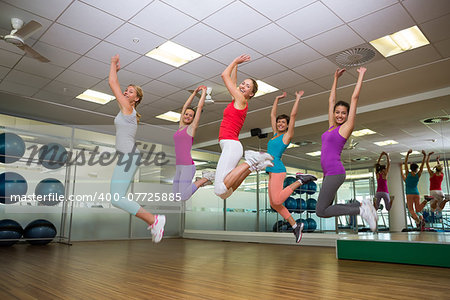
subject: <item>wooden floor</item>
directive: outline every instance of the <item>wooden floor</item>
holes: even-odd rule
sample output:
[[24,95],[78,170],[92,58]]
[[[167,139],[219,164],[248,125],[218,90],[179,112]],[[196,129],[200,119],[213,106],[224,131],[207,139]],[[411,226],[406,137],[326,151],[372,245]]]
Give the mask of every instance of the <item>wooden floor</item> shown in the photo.
[[206,241],[182,239],[167,239],[156,246],[147,240],[133,241],[79,242],[71,246],[52,244],[42,247],[19,244],[6,248],[0,248],[0,299],[231,299],[450,299],[450,270],[446,268],[358,261],[336,260],[334,248],[229,242]]

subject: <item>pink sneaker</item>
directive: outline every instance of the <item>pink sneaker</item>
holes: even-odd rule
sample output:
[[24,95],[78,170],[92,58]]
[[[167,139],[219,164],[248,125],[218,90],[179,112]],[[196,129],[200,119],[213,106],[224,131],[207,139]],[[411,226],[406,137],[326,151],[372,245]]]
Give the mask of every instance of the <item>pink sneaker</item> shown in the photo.
[[163,237],[164,233],[164,228],[166,221],[166,217],[163,215],[155,215],[155,222],[147,228],[151,230],[152,237],[152,241],[155,243],[159,243]]

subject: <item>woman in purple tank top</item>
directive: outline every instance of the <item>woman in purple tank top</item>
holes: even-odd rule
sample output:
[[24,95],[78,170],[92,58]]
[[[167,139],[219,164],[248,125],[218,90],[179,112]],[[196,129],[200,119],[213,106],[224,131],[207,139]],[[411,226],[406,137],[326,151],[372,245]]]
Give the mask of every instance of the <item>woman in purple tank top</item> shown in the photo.
[[[184,201],[188,200],[197,189],[201,186],[212,184],[215,174],[212,172],[204,171],[202,175],[203,177],[193,183],[192,181],[196,171],[195,165],[191,155],[191,151],[194,137],[199,124],[200,117],[204,104],[206,96],[206,86],[199,86],[192,93],[183,106],[179,124],[179,128],[175,133],[173,137],[174,139],[176,159],[176,173],[173,182],[173,193],[178,194],[183,202]],[[190,106],[195,96],[201,89],[202,93],[198,104],[197,111]]]
[[341,161],[341,153],[346,141],[353,131],[355,121],[357,104],[366,68],[361,67],[356,70],[359,74],[355,88],[351,98],[351,105],[343,101],[336,102],[336,92],[338,79],[345,71],[345,69],[337,69],[334,76],[334,81],[330,92],[328,118],[329,116],[329,128],[322,136],[321,164],[324,174],[322,185],[319,195],[316,210],[317,216],[326,218],[335,216],[346,215],[356,215],[360,214],[363,219],[367,221],[372,231],[376,231],[377,215],[376,211],[371,202],[367,200],[363,201],[362,205],[357,201],[346,204],[333,204],[338,189],[344,181],[346,176],[344,168]]
[[[387,185],[387,176],[389,172],[390,168],[390,158],[388,153],[382,152],[379,157],[378,161],[375,165],[377,184],[377,190],[375,195],[374,204],[375,209],[378,210],[380,205],[381,199],[383,199],[385,204],[385,208],[389,211],[392,205],[392,200],[390,197]],[[386,157],[386,165],[381,165],[380,162],[384,154]]]

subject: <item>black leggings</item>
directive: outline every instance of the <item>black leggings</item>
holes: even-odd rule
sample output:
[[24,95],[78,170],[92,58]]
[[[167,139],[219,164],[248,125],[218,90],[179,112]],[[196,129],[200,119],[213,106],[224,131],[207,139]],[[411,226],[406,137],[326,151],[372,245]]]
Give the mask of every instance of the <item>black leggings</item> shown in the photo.
[[335,216],[348,215],[358,215],[360,212],[360,203],[357,201],[346,204],[338,204],[332,205],[336,195],[336,193],[339,188],[345,180],[346,176],[345,174],[340,174],[336,175],[325,176],[323,180],[316,207],[316,215],[320,217],[326,218]]

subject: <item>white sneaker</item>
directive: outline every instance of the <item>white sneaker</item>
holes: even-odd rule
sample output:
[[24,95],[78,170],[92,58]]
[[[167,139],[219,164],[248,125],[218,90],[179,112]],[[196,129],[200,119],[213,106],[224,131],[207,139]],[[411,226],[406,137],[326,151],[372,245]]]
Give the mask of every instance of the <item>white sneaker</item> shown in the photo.
[[273,163],[269,160],[266,160],[262,162],[257,164],[255,167],[255,171],[261,171],[266,169],[266,167],[273,167]]
[[164,228],[166,221],[166,217],[163,215],[155,215],[155,220],[154,224],[150,225],[147,229],[151,229],[152,239],[153,242],[155,243],[159,243],[163,237],[164,233]]
[[214,182],[215,176],[215,171],[209,171],[205,170],[203,171],[202,172],[202,177],[205,178],[212,183]]
[[360,216],[368,223],[369,227],[372,232],[375,232],[377,228],[377,214],[375,209],[372,204],[368,201],[367,200],[363,200],[362,204],[360,207]]
[[246,150],[244,156],[246,161],[252,164],[252,165],[256,165],[265,161],[266,160],[273,160],[273,158],[270,154],[266,153],[259,152],[250,150]]

